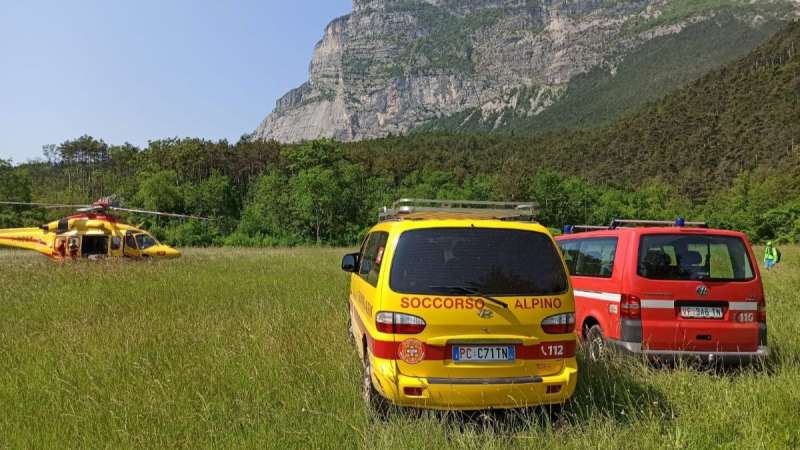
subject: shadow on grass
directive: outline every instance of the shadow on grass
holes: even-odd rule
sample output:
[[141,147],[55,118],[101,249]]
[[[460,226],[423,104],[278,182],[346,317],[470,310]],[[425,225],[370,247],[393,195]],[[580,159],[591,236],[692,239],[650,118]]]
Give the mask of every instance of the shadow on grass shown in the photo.
[[652,369],[642,361],[634,358],[627,358],[618,354],[613,354],[601,361],[590,361],[581,351],[578,355],[580,369],[578,386],[572,399],[564,408],[558,420],[579,424],[601,417],[619,424],[626,424],[643,417],[657,418],[659,420],[672,420],[675,414],[665,395],[659,389],[639,381],[647,378],[647,372]]
[[770,345],[770,353],[766,360],[760,364],[762,364],[761,368],[770,375],[775,375],[781,368],[794,367],[800,367],[800,354],[787,346],[782,345],[780,342],[775,342]]
[[394,409],[391,413],[394,419],[398,419],[402,422],[413,423],[419,421],[432,421],[439,424],[444,432],[443,436],[447,441],[456,446],[465,439],[478,447],[491,443],[492,447],[504,448],[506,444],[510,447],[515,435],[526,432],[547,433],[555,431],[558,427],[560,412],[560,408],[540,407],[534,408],[507,410],[493,410],[462,412],[458,411],[447,412],[416,409]]

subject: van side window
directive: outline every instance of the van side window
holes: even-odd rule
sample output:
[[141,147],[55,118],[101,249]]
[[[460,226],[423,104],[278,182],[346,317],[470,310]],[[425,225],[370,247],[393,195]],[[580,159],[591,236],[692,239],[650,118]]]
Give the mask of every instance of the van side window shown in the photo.
[[577,239],[562,241],[560,244],[570,275],[579,276],[610,278],[613,273],[614,262],[618,239],[616,238],[592,238],[590,239]]
[[368,237],[366,244],[360,258],[360,267],[358,273],[363,279],[373,286],[377,286],[378,278],[383,260],[383,256],[388,238],[388,233],[384,232],[375,232]]

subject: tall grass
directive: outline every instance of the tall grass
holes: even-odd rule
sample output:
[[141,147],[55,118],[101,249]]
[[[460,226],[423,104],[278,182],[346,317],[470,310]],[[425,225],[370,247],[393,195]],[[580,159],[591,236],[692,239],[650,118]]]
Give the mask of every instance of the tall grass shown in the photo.
[[776,351],[766,370],[750,369],[721,373],[688,368],[655,368],[627,358],[593,364],[581,358],[581,382],[573,401],[555,421],[539,412],[464,416],[398,413],[385,423],[371,423],[359,397],[360,364],[345,335],[347,278],[337,269],[342,251],[323,249],[269,250],[189,250],[181,260],[143,263],[120,261],[56,265],[39,256],[16,252],[0,252],[0,448],[100,447],[111,448],[172,447],[363,448],[710,448],[714,447],[771,448],[800,446],[800,299],[800,248],[783,248],[785,262],[766,275],[771,346]]

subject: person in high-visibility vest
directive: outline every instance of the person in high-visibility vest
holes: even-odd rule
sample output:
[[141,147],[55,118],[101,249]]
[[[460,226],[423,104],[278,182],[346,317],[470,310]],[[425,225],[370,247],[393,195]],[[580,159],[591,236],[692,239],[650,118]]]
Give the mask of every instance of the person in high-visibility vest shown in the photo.
[[779,262],[780,258],[780,251],[775,247],[774,247],[772,242],[768,241],[765,248],[764,265],[767,270],[770,270],[773,266]]

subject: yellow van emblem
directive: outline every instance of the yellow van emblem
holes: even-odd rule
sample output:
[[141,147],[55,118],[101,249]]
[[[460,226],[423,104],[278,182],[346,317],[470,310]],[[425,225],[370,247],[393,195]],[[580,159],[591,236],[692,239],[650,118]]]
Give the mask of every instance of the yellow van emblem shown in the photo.
[[478,311],[478,316],[483,319],[488,319],[492,318],[495,314],[490,310],[485,308]]
[[419,340],[411,338],[412,339],[407,339],[401,342],[398,348],[398,355],[401,360],[411,365],[417,364],[423,361],[425,357],[425,345]]

